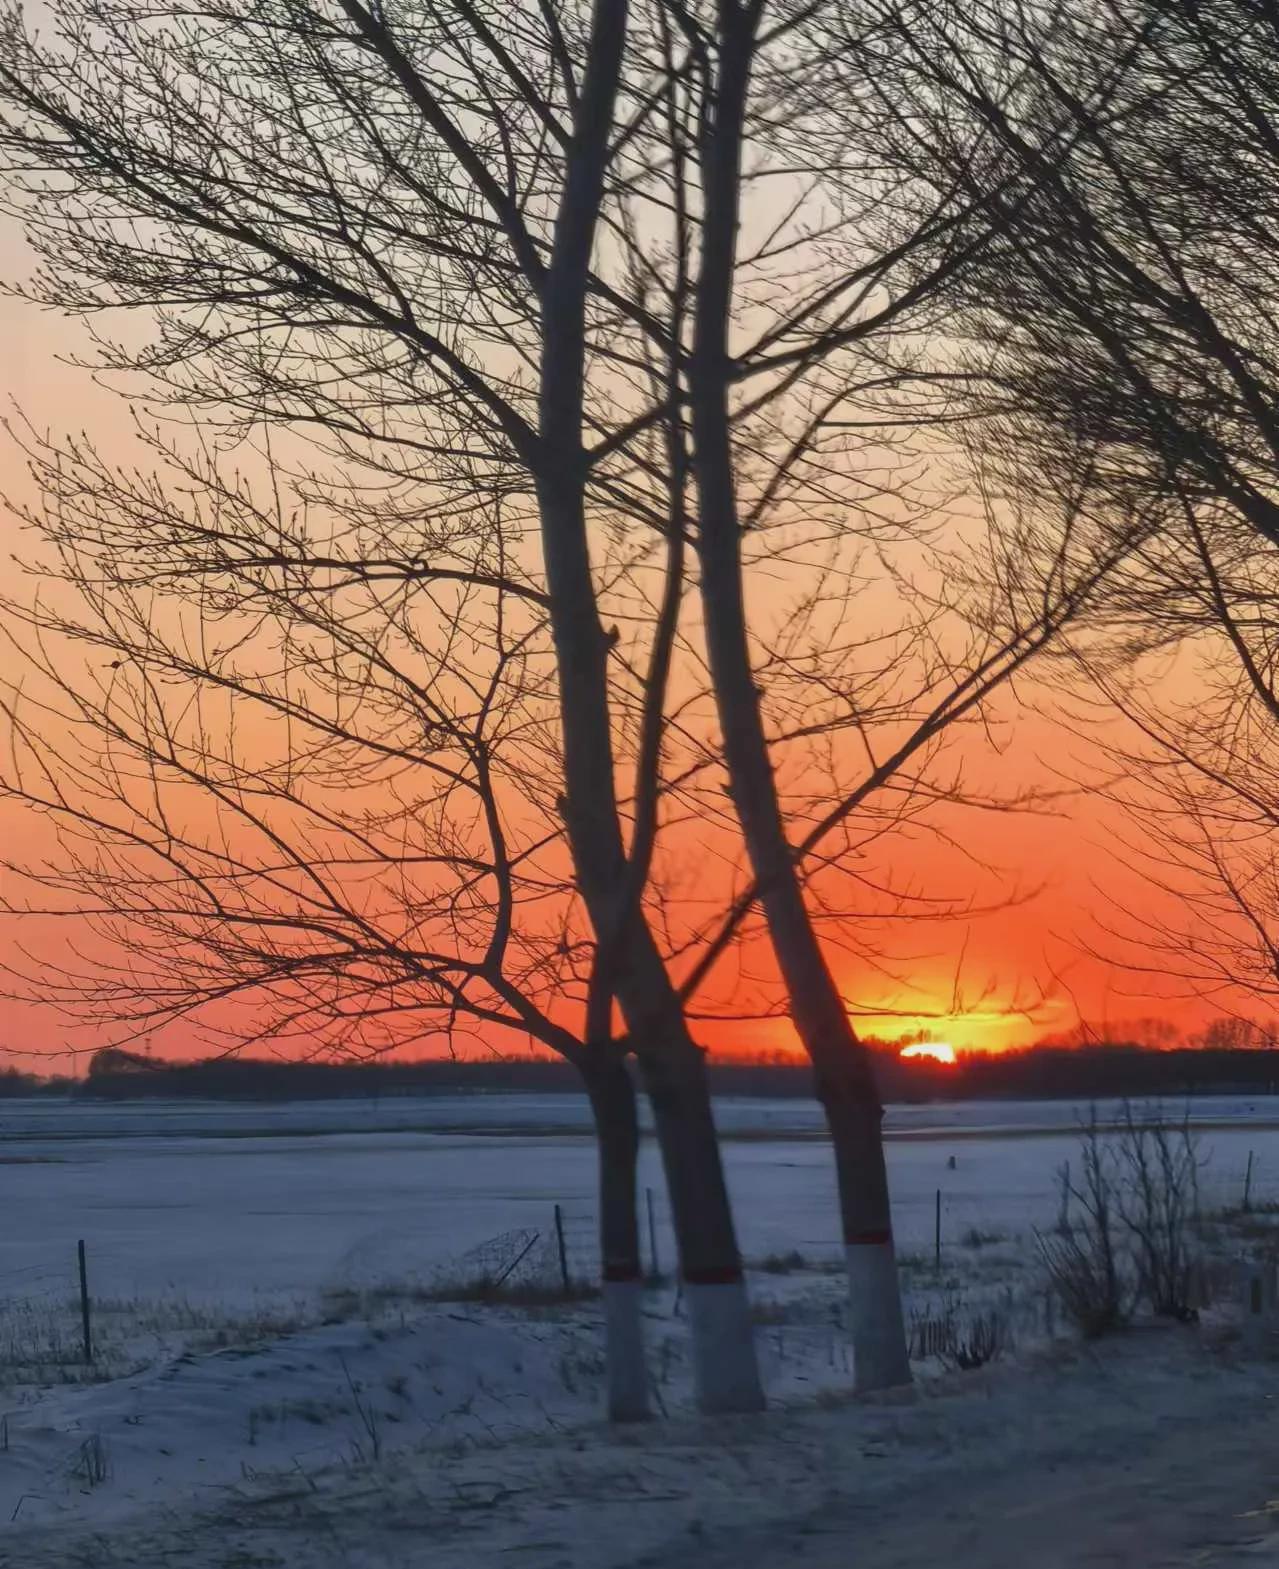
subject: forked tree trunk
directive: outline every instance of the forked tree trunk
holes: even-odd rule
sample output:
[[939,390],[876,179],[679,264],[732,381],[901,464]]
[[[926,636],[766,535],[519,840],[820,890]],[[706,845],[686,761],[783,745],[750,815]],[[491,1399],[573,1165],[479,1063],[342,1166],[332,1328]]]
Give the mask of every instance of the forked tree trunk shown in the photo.
[[652,1107],[668,1188],[693,1341],[695,1383],[699,1410],[710,1413],[753,1412],[764,1406],[752,1320],[715,1127],[704,1055],[682,1029],[674,1047],[641,1056],[641,1064]]
[[599,1160],[599,1229],[606,1346],[607,1415],[614,1422],[642,1421],[651,1414],[642,1322],[643,1293],[640,1236],[636,1204],[639,1136],[635,1089],[624,1061],[617,1054],[590,1054],[582,1069],[593,1113]]
[[[748,1314],[716,1306],[722,1300],[744,1301],[741,1268],[704,1075],[667,1070],[696,1051],[688,1037],[683,1009],[639,904],[630,910],[628,866],[618,811],[608,685],[609,640],[601,626],[586,526],[587,459],[583,444],[586,314],[590,261],[599,220],[629,13],[628,0],[593,0],[586,69],[579,90],[549,264],[540,285],[542,324],[538,441],[534,464],[560,702],[565,790],[562,805],[576,878],[598,940],[618,947],[609,957],[610,984],[647,1073],[657,1073],[663,1104],[657,1127],[686,1281],[716,1290],[713,1307],[704,1299],[694,1320],[699,1395],[706,1410],[754,1410],[763,1404]],[[705,1326],[722,1320],[715,1335]]]
[[[763,1398],[734,1224],[723,1173],[701,1053],[689,1037],[682,1007],[641,910],[635,910],[618,945],[611,988],[625,1020],[651,1096],[692,1321],[699,1404],[707,1412],[752,1411],[762,1408]],[[615,803],[606,674],[607,647],[592,598],[580,592],[581,572],[587,566],[573,514],[581,514],[581,499],[563,486],[544,482],[541,491],[545,551],[552,591],[552,623],[557,645],[567,789],[563,804],[576,877],[597,934],[616,931],[616,898],[626,885],[626,867]],[[561,574],[574,584],[573,592],[555,592]]]
[[732,311],[743,129],[754,42],[752,9],[722,0],[714,119],[700,150],[704,208],[702,250],[695,305],[695,340],[689,368],[696,482],[699,502],[697,543],[707,647],[732,792],[798,1034],[813,1063],[834,1146],[849,1283],[856,1386],[871,1391],[909,1381],[910,1373],[894,1250],[881,1129],[882,1109],[865,1050],[858,1041],[817,941],[783,823],[752,666],[746,618],[729,404],[732,370],[727,337]]

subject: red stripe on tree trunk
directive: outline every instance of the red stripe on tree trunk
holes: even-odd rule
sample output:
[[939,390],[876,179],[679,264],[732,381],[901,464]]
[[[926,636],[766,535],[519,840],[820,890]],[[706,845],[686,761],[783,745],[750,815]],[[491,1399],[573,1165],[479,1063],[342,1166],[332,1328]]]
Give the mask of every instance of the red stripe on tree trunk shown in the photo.
[[845,1237],[845,1245],[885,1245],[891,1243],[892,1239],[891,1231],[886,1229],[855,1232],[846,1232]]

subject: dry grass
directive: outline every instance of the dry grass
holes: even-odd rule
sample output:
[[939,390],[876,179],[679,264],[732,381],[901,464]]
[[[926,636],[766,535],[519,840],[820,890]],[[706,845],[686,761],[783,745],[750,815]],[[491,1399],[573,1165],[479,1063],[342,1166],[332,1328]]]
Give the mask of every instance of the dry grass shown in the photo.
[[974,1225],[968,1227],[960,1236],[960,1244],[965,1248],[976,1250],[1005,1243],[1009,1240],[1006,1232],[984,1229]]
[[777,1275],[784,1275],[807,1270],[812,1266],[803,1254],[793,1249],[783,1253],[771,1253],[763,1257],[754,1267],[765,1273]]
[[92,1303],[93,1362],[84,1359],[79,1299],[71,1296],[49,1295],[0,1303],[0,1387],[20,1388],[99,1383],[132,1375],[154,1364],[157,1358],[222,1350],[250,1349],[294,1332],[316,1319],[303,1306],[235,1309],[217,1304],[196,1304],[184,1298],[93,1298]]
[[443,1303],[462,1303],[531,1310],[572,1306],[597,1299],[600,1289],[593,1282],[571,1281],[567,1290],[560,1284],[532,1281],[502,1281],[483,1274],[471,1276],[439,1277],[426,1281],[381,1282],[373,1286],[333,1288],[322,1293],[323,1321],[333,1323],[361,1319],[375,1321],[411,1307]]

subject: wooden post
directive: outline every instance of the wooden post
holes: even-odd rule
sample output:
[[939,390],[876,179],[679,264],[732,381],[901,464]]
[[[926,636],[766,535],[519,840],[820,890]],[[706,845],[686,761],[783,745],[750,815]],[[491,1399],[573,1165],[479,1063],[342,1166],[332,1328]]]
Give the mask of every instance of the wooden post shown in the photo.
[[655,1281],[660,1278],[659,1258],[657,1248],[653,1191],[649,1186],[645,1189],[648,1226],[650,1255],[650,1276]]
[[1250,1212],[1250,1203],[1251,1181],[1253,1167],[1254,1153],[1250,1148],[1248,1155],[1242,1205],[1242,1210],[1245,1214]]
[[936,1191],[935,1208],[935,1267],[940,1273],[941,1265],[941,1214],[942,1192],[939,1187]]
[[78,1243],[78,1260],[84,1360],[87,1365],[93,1361],[92,1347],[90,1302],[87,1279],[86,1245],[82,1238]]
[[564,1292],[568,1294],[570,1287],[570,1279],[561,1207],[557,1202],[554,1207],[554,1213],[561,1278]]

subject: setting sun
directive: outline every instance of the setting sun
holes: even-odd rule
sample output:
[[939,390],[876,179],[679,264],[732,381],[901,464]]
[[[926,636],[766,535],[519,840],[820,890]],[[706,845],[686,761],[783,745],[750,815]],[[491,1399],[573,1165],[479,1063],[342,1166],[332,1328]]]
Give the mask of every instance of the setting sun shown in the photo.
[[954,1046],[948,1042],[922,1042],[905,1047],[900,1054],[902,1058],[914,1058],[927,1057],[942,1063],[953,1065],[957,1062]]

